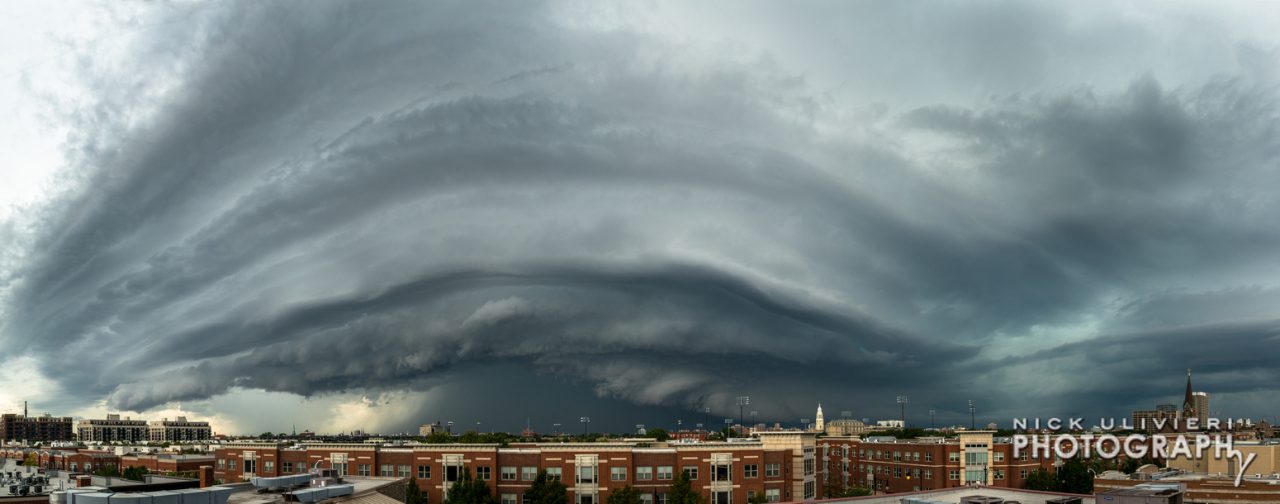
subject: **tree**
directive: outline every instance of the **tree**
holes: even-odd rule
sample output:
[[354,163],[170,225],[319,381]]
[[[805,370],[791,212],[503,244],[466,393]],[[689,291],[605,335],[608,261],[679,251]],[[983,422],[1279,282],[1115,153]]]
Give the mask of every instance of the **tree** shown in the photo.
[[853,497],[868,496],[872,495],[872,491],[869,487],[862,485],[854,485],[847,488],[842,496],[843,497]]
[[530,486],[524,493],[528,500],[529,504],[567,504],[567,487],[557,479],[550,478],[545,470],[539,472]]
[[758,492],[750,496],[748,500],[748,504],[765,504],[767,501],[767,499],[763,492]]
[[693,489],[688,475],[683,471],[678,471],[668,494],[668,504],[704,504],[704,500],[700,493]]
[[445,499],[449,504],[495,504],[497,503],[484,480],[472,479],[469,469],[465,469],[459,479],[451,484]]
[[125,479],[136,481],[145,481],[145,477],[149,472],[146,467],[138,466],[130,466],[125,469],[121,475]]
[[35,453],[32,452],[27,454],[23,460],[21,465],[30,466],[37,466],[37,458]]
[[647,436],[653,438],[657,441],[666,441],[670,439],[669,433],[665,429],[661,428],[647,429]]
[[435,444],[452,443],[456,440],[454,438],[451,434],[443,432],[433,432],[426,437],[426,442]]
[[1072,458],[1067,460],[1058,470],[1057,479],[1060,483],[1060,491],[1069,493],[1082,494],[1093,494],[1093,478],[1089,471],[1089,467],[1084,462],[1077,458]]
[[405,496],[404,504],[423,504],[421,491],[416,480],[416,476],[410,476],[406,483]]
[[94,471],[95,475],[107,477],[118,477],[121,475],[118,469],[115,465],[107,464],[98,466]]
[[639,491],[635,488],[629,485],[625,485],[624,487],[610,492],[607,498],[606,504],[641,504],[641,496]]
[[1024,488],[1030,490],[1047,491],[1054,492],[1059,491],[1059,483],[1055,475],[1042,468],[1039,468],[1030,473],[1024,483]]

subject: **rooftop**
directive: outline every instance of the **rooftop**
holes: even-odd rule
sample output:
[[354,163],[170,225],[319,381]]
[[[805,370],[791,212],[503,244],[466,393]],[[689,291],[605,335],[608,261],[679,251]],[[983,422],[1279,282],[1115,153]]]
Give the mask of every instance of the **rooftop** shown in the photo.
[[976,485],[972,486],[915,492],[911,492],[838,499],[827,499],[809,502],[864,504],[900,504],[903,498],[911,498],[936,502],[959,504],[963,498],[975,496],[994,497],[1023,504],[1045,504],[1050,500],[1066,497],[1077,497],[1081,499],[1082,504],[1094,504],[1094,496],[1084,495],[992,487]]

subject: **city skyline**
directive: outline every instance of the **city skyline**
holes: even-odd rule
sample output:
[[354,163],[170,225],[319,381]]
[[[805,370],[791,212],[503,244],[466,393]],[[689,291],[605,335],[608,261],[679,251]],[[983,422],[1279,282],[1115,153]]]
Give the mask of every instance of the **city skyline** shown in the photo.
[[453,419],[517,432],[527,420],[622,427],[744,415],[743,395],[761,420],[799,421],[818,404],[859,417],[968,425],[971,417],[1004,423],[1013,417],[1116,416],[1178,400],[1183,372],[1194,368],[1197,389],[1213,394],[1212,408],[1236,417],[1275,418],[1280,389],[1274,344],[1280,333],[1278,152],[1280,148],[1280,5],[1206,2],[1062,4],[1046,2],[656,2],[98,3],[0,4],[0,137],[9,139],[0,160],[0,411],[30,400],[35,414],[205,419],[221,432],[277,431],[294,424],[318,431],[412,432],[420,423]]

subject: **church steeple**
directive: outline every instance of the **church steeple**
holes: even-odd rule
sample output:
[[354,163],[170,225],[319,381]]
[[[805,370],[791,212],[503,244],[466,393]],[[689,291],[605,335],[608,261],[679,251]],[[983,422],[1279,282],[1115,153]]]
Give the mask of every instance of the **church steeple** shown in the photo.
[[1187,374],[1187,380],[1183,407],[1184,419],[1198,416],[1197,415],[1193,395],[1193,390],[1191,380],[1191,369],[1188,367]]
[[820,402],[816,412],[814,429],[818,431],[823,431],[825,426],[822,408]]

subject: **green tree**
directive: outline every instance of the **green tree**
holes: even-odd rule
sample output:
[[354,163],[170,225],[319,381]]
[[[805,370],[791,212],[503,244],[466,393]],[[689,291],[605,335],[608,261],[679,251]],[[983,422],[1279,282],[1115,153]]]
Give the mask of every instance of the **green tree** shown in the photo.
[[426,442],[436,444],[453,443],[455,440],[451,434],[443,432],[433,432],[426,437]]
[[107,464],[105,465],[100,465],[95,469],[93,474],[100,476],[109,477],[117,477],[121,476],[121,475],[118,469],[115,465]]
[[853,497],[868,496],[872,495],[872,491],[869,487],[862,485],[854,485],[845,489],[843,497]]
[[653,438],[658,441],[666,441],[670,439],[670,435],[664,428],[660,428],[647,429],[647,436]]
[[639,491],[630,485],[626,485],[619,489],[610,491],[605,504],[641,504],[641,496]]
[[1072,458],[1067,460],[1058,470],[1057,479],[1060,483],[1060,491],[1069,493],[1082,494],[1093,494],[1093,478],[1089,470],[1090,469],[1084,462],[1077,458]]
[[136,481],[145,481],[145,477],[149,472],[146,467],[138,466],[129,466],[122,472],[121,476],[126,479]]
[[539,472],[530,486],[525,493],[530,504],[567,504],[567,487],[557,479],[552,478],[544,471]]
[[459,479],[451,484],[445,499],[449,504],[495,504],[497,503],[484,480],[472,479],[469,469],[465,469]]
[[417,482],[416,477],[411,475],[406,482],[404,504],[422,504],[422,494]]
[[750,496],[748,500],[748,504],[764,504],[768,501],[763,492],[757,492]]
[[1048,491],[1059,491],[1060,486],[1056,476],[1043,468],[1039,468],[1030,473],[1024,483],[1024,488],[1029,490]]
[[683,471],[678,471],[672,484],[668,497],[668,504],[704,504],[704,499],[701,494],[693,489],[691,482],[687,474]]

